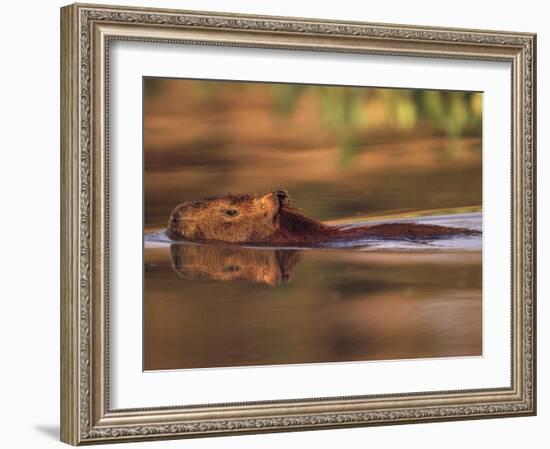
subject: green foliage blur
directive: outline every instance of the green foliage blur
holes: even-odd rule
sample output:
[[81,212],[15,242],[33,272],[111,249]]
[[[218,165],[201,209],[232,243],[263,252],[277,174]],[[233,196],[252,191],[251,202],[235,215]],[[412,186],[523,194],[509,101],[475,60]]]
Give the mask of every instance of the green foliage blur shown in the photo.
[[[343,166],[349,164],[358,150],[376,134],[399,135],[414,137],[443,136],[449,140],[449,149],[460,137],[471,136],[481,137],[482,121],[482,93],[470,92],[417,89],[331,86],[299,84],[280,84],[226,81],[193,80],[192,88],[193,96],[202,102],[216,108],[220,105],[220,98],[229,91],[245,96],[259,91],[261,85],[270,99],[274,114],[289,121],[289,127],[301,104],[314,104],[319,118],[324,129],[334,135],[341,154],[340,161]],[[167,80],[162,78],[147,78],[147,88],[143,91],[146,96],[160,95],[167,85]]]
[[314,86],[308,85],[279,84],[273,86],[273,109],[281,114],[290,115],[294,113],[301,99],[306,96],[315,97],[322,120],[325,126],[338,135],[341,153],[341,160],[344,165],[348,164],[361,143],[361,138],[375,128],[384,128],[404,133],[426,129],[432,133],[446,136],[452,141],[469,134],[480,136],[482,123],[482,94],[473,92],[351,87]]

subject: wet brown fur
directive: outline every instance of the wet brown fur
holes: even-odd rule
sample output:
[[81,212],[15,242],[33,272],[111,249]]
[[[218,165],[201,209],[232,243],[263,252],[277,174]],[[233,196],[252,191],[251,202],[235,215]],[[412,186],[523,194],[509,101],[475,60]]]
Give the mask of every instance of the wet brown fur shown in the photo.
[[297,209],[290,206],[290,200],[286,191],[281,190],[262,194],[227,195],[222,197],[184,203],[173,210],[169,223],[168,232],[173,239],[184,239],[194,241],[218,241],[234,243],[323,243],[332,241],[355,240],[367,237],[379,239],[433,239],[458,235],[479,235],[479,231],[467,229],[426,224],[408,223],[387,223],[353,227],[331,226],[305,216]]

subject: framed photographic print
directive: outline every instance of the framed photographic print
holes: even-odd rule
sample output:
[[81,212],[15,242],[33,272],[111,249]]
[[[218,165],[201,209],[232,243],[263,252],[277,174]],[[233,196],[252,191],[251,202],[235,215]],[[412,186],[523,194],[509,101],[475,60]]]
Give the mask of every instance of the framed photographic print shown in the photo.
[[535,350],[535,137],[536,35],[527,33],[438,28],[76,4],[61,9],[62,317],[61,432],[64,443],[81,444],[531,415],[536,414]]

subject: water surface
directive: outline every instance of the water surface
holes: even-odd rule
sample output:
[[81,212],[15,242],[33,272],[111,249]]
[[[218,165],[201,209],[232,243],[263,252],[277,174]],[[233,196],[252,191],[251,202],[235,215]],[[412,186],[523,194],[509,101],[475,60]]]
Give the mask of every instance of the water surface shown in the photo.
[[[276,247],[170,242],[162,230],[145,236],[144,369],[151,370],[397,359],[481,355],[481,236],[455,237],[436,240],[358,241],[320,247]],[[481,213],[409,218],[405,220],[481,230]],[[361,219],[349,225],[365,224]]]

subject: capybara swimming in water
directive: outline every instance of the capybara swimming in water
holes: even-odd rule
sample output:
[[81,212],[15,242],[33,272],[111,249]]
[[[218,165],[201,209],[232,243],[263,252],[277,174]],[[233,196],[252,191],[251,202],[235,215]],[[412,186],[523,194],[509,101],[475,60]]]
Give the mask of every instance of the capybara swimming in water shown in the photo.
[[259,194],[230,194],[220,197],[182,203],[173,210],[168,225],[168,235],[173,239],[183,239],[191,241],[215,241],[233,243],[274,243],[278,244],[323,243],[334,241],[351,240],[363,238],[405,240],[435,239],[445,237],[463,235],[480,235],[479,231],[467,229],[426,224],[404,223],[388,223],[368,225],[351,228],[326,224],[305,216],[297,209],[290,206],[290,199],[286,190],[280,190]]

